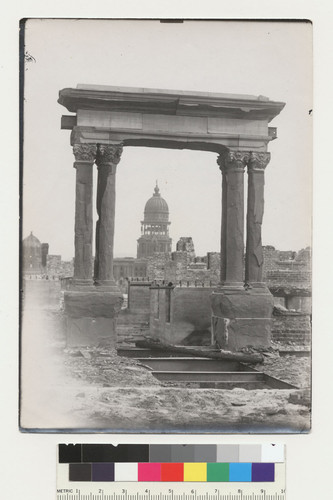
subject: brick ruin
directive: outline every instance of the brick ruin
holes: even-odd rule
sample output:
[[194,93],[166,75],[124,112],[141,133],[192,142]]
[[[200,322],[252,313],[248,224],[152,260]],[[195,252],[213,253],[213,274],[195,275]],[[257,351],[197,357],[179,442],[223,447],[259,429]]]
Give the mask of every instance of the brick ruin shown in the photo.
[[29,236],[22,241],[22,272],[24,277],[37,278],[57,279],[74,276],[73,275],[74,264],[73,259],[70,261],[64,261],[61,259],[61,255],[55,255],[49,254],[49,243],[41,243],[39,239],[31,232]]
[[[186,344],[192,341],[199,345],[207,345],[211,340],[210,325],[210,306],[208,297],[219,282],[220,254],[216,252],[209,252],[205,257],[196,257],[192,237],[181,237],[176,246],[177,251],[170,253],[156,253],[147,260],[147,277],[130,279],[128,286],[129,299],[128,303],[127,320],[131,316],[135,323],[135,318],[141,310],[140,327],[135,330],[140,337],[144,332],[148,333],[148,326],[150,322],[150,334],[170,343]],[[309,345],[311,337],[311,253],[309,247],[298,252],[277,250],[271,246],[264,246],[263,251],[264,255],[263,278],[274,298],[274,304],[272,328],[272,340],[287,345]],[[159,307],[159,323],[164,323],[159,335],[156,312]],[[172,318],[170,318],[171,310],[171,301],[173,301]]]
[[272,246],[263,246],[264,256],[263,278],[274,298],[275,307],[273,313],[272,338],[276,341],[288,344],[305,345],[309,345],[311,341],[311,323],[312,303],[311,280],[311,249],[308,247],[297,252],[291,251],[281,251],[277,250]]
[[263,278],[267,284],[271,292],[276,299],[276,303],[278,303],[290,310],[301,310],[305,312],[311,313],[311,253],[310,248],[303,249],[298,252],[288,251],[280,251],[271,246],[263,246],[264,256]]
[[156,253],[147,259],[147,275],[151,281],[171,282],[180,286],[199,286],[205,285],[213,286],[219,284],[220,274],[220,253],[216,252],[210,252],[204,257],[195,257],[194,243],[191,237],[181,237],[176,245],[177,250],[170,253]]

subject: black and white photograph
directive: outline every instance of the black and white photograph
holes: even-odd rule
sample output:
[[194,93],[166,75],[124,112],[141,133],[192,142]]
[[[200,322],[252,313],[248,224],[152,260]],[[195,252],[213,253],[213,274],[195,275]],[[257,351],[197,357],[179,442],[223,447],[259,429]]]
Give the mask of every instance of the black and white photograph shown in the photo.
[[196,433],[308,433],[311,428],[312,226],[312,153],[313,87],[312,25],[311,21],[255,20],[53,19],[36,18],[21,20],[21,114],[20,343],[20,429],[29,432]]

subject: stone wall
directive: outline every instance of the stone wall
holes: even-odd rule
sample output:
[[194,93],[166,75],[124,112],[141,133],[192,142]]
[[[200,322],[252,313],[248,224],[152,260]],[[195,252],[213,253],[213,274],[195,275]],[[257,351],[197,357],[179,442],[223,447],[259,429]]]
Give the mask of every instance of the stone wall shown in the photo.
[[183,251],[175,251],[170,254],[156,253],[147,260],[147,275],[151,281],[179,284],[186,286],[187,282],[192,285],[197,284],[199,285],[203,283],[215,285],[219,283],[220,275],[220,259],[219,254],[211,253],[210,257],[200,258],[196,258],[195,261],[191,261],[187,252]]
[[132,312],[140,312],[144,314],[149,314],[150,308],[150,293],[149,289],[152,283],[148,282],[144,282],[128,281],[128,309]]
[[309,271],[288,269],[281,269],[277,270],[268,272],[266,282],[269,285],[274,285],[278,284],[283,285],[287,285],[295,287],[300,287],[306,289],[310,288],[311,282],[311,274]]
[[150,303],[150,283],[145,281],[134,281],[130,280],[128,283],[128,299],[126,308],[122,308],[118,316],[116,330],[118,345],[133,343],[147,335],[149,331]]
[[73,261],[61,261],[61,255],[47,255],[47,262],[46,273],[50,278],[55,277],[57,278],[62,277],[69,277],[73,276],[74,268]]
[[61,275],[66,277],[70,277],[73,276],[74,272],[74,269],[73,260],[69,261],[61,261]]
[[311,340],[311,328],[310,315],[305,313],[282,312],[277,315],[273,313],[272,338],[274,340],[286,344],[305,345],[309,345]]
[[311,253],[309,248],[303,249],[298,252],[290,251],[283,251],[277,250],[272,246],[264,246],[263,249],[264,258],[263,271],[263,281],[268,283],[271,281],[277,281],[278,279],[282,279],[287,282],[304,282],[305,286],[310,286],[311,264]]
[[177,243],[176,245],[176,249],[177,251],[186,252],[188,255],[189,261],[193,261],[195,258],[195,251],[194,244],[192,238],[193,237],[181,237]]
[[211,313],[210,296],[213,290],[212,288],[208,287],[184,288],[180,287],[175,288],[171,287],[153,287],[151,289],[150,330],[151,335],[167,343],[174,345],[182,344],[185,345],[210,345],[211,341]]
[[61,255],[47,255],[47,274],[50,276],[57,275],[57,276],[61,274]]
[[219,283],[220,279],[221,260],[221,256],[220,252],[210,252],[208,253],[207,254],[207,267],[209,270],[211,275],[211,279],[216,281],[214,282]]
[[172,277],[175,281],[175,270],[173,264],[171,264],[171,258],[170,254],[166,253],[156,253],[152,256],[147,259],[147,276],[152,280],[162,281],[167,280],[171,281]]
[[125,258],[115,258],[113,261],[113,274],[116,281],[125,280],[123,279],[134,277],[145,277],[147,274],[147,261],[144,259],[136,259],[127,257]]
[[311,312],[311,252],[309,248],[303,249],[298,252],[290,251],[280,251],[271,246],[263,247],[264,255],[263,278],[271,292],[275,298],[275,303],[278,302],[289,309],[309,313]]

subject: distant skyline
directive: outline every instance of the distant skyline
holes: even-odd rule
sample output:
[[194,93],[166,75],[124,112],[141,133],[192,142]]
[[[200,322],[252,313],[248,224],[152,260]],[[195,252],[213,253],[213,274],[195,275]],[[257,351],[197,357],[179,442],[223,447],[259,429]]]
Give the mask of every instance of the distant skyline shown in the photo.
[[[269,125],[278,128],[278,138],[267,145],[272,157],[266,170],[265,207],[263,226],[263,245],[272,245],[281,250],[299,250],[311,244],[312,152],[312,79],[312,26],[306,23],[268,22],[229,22],[187,21],[182,24],[162,24],[156,21],[40,20],[36,19],[27,22],[25,48],[37,62],[26,62],[25,84],[23,203],[23,238],[32,232],[42,241],[50,244],[50,254],[61,254],[63,260],[70,260],[74,254],[75,173],[69,131],[60,129],[61,114],[69,114],[57,101],[59,89],[75,86],[79,83],[264,95],[273,100],[286,102],[285,109]],[[197,151],[126,147],[117,170],[115,256],[136,257],[136,242],[140,235],[140,222],[143,218],[144,205],[153,192],[156,178],[162,194],[169,206],[173,247],[181,236],[192,236],[197,255],[204,255],[209,251],[219,251],[221,216],[221,174],[216,163],[217,154]],[[96,196],[96,167],[94,173],[94,196]]]

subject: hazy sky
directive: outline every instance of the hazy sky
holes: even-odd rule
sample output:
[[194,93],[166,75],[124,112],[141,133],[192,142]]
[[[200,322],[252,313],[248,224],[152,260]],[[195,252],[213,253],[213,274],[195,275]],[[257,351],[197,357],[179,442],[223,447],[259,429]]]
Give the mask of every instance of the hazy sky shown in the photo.
[[[154,21],[30,20],[26,26],[26,49],[37,61],[27,63],[25,74],[23,237],[31,231],[43,242],[49,242],[49,252],[70,260],[74,253],[75,171],[73,167],[74,158],[70,144],[70,131],[60,129],[61,115],[70,113],[57,103],[59,89],[73,87],[79,83],[264,95],[273,100],[286,102],[286,107],[270,125],[278,128],[278,139],[268,144],[272,159],[266,170],[265,209],[263,228],[263,243],[273,245],[280,249],[299,249],[311,244],[312,117],[309,112],[312,107],[312,29],[310,24],[281,22],[186,22],[182,24],[167,24]],[[125,147],[117,172],[115,256],[135,256],[145,202],[152,194],[156,179],[169,206],[173,247],[180,236],[193,236],[197,255],[219,250],[221,214],[221,176],[214,153],[146,148]]]

